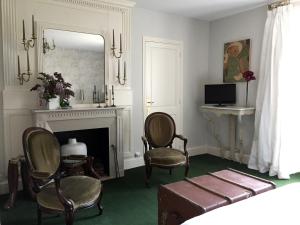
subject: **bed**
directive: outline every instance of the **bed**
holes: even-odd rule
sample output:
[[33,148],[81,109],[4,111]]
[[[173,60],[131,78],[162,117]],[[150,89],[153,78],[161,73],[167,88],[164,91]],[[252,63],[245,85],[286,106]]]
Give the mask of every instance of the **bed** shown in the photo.
[[216,209],[199,216],[193,218],[184,222],[182,225],[215,225],[219,224],[226,225],[260,225],[258,224],[293,225],[300,225],[300,219],[299,215],[300,209],[300,183],[294,183],[270,191],[236,203]]

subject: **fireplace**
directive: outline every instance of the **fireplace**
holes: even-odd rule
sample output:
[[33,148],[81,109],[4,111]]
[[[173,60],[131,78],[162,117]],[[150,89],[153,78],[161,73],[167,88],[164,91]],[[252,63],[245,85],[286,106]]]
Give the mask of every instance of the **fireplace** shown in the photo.
[[55,136],[59,139],[58,140],[61,146],[68,143],[68,139],[72,138],[76,138],[77,142],[82,142],[86,144],[87,148],[87,154],[94,157],[94,167],[98,173],[102,177],[106,177],[110,176],[109,165],[109,128],[98,128],[94,129],[74,130],[70,131],[54,132]]
[[76,138],[78,142],[84,142],[87,146],[88,155],[95,156],[95,166],[100,172],[105,174],[106,179],[124,176],[124,164],[123,141],[123,108],[114,107],[116,108],[94,108],[59,110],[33,110],[35,124],[39,127],[42,127],[54,133],[57,137],[61,145],[66,144],[69,138]]

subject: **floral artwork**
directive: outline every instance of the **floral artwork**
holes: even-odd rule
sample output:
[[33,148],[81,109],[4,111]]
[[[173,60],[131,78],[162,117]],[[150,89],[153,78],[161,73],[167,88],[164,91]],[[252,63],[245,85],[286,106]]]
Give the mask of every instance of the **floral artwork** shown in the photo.
[[250,47],[250,39],[244,39],[246,40],[242,40],[233,42],[229,42],[224,44],[224,54],[223,75],[223,81],[227,83],[238,82],[244,82],[246,81],[243,76],[243,73],[249,70],[249,63],[250,55],[249,57]]

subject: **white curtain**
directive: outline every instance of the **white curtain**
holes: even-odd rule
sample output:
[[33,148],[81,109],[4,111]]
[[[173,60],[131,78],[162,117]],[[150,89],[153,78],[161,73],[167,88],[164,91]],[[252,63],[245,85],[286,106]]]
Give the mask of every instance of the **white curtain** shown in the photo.
[[252,169],[256,169],[263,173],[269,171],[269,175],[273,176],[277,175],[279,179],[288,179],[292,173],[300,172],[300,9],[299,5],[287,5],[268,12],[265,28],[262,48],[260,70],[258,76],[258,89],[256,102],[255,129],[254,137],[248,167]]

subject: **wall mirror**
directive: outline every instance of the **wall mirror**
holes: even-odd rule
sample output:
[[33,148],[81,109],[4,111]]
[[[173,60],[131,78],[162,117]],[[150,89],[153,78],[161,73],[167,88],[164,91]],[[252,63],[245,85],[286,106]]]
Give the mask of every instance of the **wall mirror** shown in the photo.
[[43,72],[50,74],[57,72],[61,73],[66,82],[72,83],[72,89],[75,93],[75,97],[71,99],[71,104],[90,104],[104,102],[105,70],[105,41],[102,35],[83,33],[53,29],[45,29],[43,32]]

